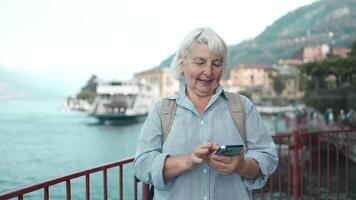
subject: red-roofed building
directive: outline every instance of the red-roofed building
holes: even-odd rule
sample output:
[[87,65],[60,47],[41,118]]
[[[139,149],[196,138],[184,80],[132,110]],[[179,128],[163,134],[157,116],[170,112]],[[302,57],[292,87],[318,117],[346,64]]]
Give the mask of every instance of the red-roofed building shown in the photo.
[[304,48],[303,53],[303,60],[305,63],[308,62],[317,61],[325,59],[330,52],[330,46],[325,44],[321,44],[323,45],[309,46]]
[[[304,63],[323,60],[324,59],[328,57],[329,55],[338,56],[343,58],[347,57],[348,53],[352,50],[348,48],[333,47],[332,49],[329,45],[325,44],[320,44],[322,45],[309,46],[305,47],[294,52],[293,58],[291,59],[282,60],[283,63],[278,63],[280,64],[284,64],[293,65],[298,64],[299,60],[300,61]],[[293,62],[291,63],[285,63],[287,62]]]
[[224,89],[229,90],[234,92],[245,91],[251,91],[256,94],[258,93],[258,96],[262,96],[267,98],[275,95],[273,90],[271,77],[275,70],[272,65],[252,64],[241,64],[231,68],[230,71],[230,78],[226,81],[222,81],[222,85]]
[[237,86],[244,87],[257,87],[266,85],[270,84],[270,75],[274,70],[274,69],[271,65],[251,64],[241,64],[236,67],[232,67],[230,73],[230,79],[232,84]]
[[349,52],[351,52],[351,49],[347,48],[332,48],[332,55],[340,57],[345,58],[347,57]]

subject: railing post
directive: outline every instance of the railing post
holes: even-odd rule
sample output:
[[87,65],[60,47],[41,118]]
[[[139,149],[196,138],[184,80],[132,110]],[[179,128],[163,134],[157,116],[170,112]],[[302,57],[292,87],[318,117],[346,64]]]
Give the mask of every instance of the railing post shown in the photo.
[[145,183],[142,183],[142,200],[148,200],[149,198],[149,185]]
[[299,158],[298,141],[298,129],[295,129],[293,133],[293,150],[294,148],[293,155],[293,192],[294,200],[298,200],[299,198],[299,172],[298,168],[299,164],[298,160]]

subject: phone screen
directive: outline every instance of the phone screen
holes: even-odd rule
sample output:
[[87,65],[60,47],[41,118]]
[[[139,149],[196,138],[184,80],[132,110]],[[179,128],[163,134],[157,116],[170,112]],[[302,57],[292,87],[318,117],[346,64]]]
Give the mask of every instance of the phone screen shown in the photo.
[[243,145],[223,145],[225,146],[220,146],[216,153],[216,155],[229,156],[235,156],[240,155],[243,148]]

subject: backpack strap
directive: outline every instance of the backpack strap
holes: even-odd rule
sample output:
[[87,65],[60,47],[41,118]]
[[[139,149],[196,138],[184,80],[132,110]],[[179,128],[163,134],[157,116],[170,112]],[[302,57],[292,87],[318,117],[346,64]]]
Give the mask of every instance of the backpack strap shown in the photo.
[[237,127],[246,146],[247,146],[246,132],[245,125],[245,112],[244,107],[242,103],[241,96],[237,93],[235,93],[224,91],[224,93],[226,97],[227,98],[229,111],[235,123],[236,127]]
[[176,108],[176,104],[175,99],[171,99],[165,98],[162,101],[162,103],[160,111],[161,129],[162,131],[162,144],[163,144],[168,136],[169,133],[172,125],[175,113]]

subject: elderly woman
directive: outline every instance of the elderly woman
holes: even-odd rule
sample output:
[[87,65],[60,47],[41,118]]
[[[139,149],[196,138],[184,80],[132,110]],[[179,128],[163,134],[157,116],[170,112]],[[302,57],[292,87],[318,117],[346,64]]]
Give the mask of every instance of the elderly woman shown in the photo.
[[[245,124],[246,140],[245,143],[239,132],[230,113],[224,92],[219,83],[227,62],[227,46],[220,36],[209,28],[198,28],[189,33],[182,42],[172,62],[172,67],[178,77],[184,79],[185,84],[177,94],[169,99],[175,100],[176,108],[169,134],[166,140],[162,141],[162,134],[160,116],[160,112],[162,101],[158,102],[148,116],[144,124],[139,137],[134,166],[135,174],[141,181],[154,185],[154,199],[158,200],[207,199],[215,200],[220,199],[252,199],[251,191],[262,187],[278,165],[278,158],[276,154],[275,146],[260,116],[252,102],[245,97],[241,96],[245,117]],[[242,154],[230,157],[215,154],[220,145],[237,145],[246,144]]]

